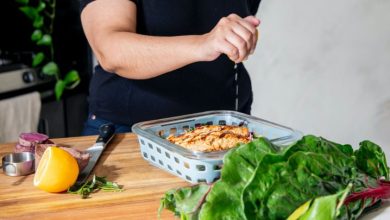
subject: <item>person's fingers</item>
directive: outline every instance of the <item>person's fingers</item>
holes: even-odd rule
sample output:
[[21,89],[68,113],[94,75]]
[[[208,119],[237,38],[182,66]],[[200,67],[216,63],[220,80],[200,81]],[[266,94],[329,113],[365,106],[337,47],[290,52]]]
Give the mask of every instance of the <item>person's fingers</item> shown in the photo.
[[243,26],[238,22],[236,22],[232,24],[232,31],[242,38],[246,43],[247,50],[250,51],[252,48],[254,40],[253,42],[253,40],[255,32],[253,33]]
[[219,52],[227,55],[232,61],[237,61],[235,60],[239,59],[239,52],[238,50],[233,44],[226,40],[222,40],[224,41],[219,42],[218,50]]
[[[251,32],[252,34],[250,42],[251,47],[248,49],[252,55],[256,47],[257,39],[258,35],[257,34],[257,29],[256,27],[260,24],[260,20],[253,16],[249,16],[243,19],[236,15],[232,14],[229,18],[234,20]],[[246,39],[245,36],[241,35],[244,39]],[[248,57],[244,58],[245,59]]]
[[239,63],[241,61],[247,56],[248,52],[246,44],[246,41],[243,39],[238,35],[232,31],[226,35],[226,40],[231,43],[234,47],[238,49],[239,58],[238,59]]
[[237,22],[244,27],[253,34],[255,34],[256,30],[256,26],[255,26],[250,22],[244,19],[239,19],[235,21]]
[[212,32],[212,38],[214,42],[215,47],[212,47],[215,52],[220,54],[222,53],[227,55],[230,59],[236,63],[242,62],[245,59],[250,55],[250,52],[254,53],[255,46],[257,41],[256,36],[256,28],[260,22],[258,19],[253,16],[249,16],[244,19],[234,13],[228,16],[221,18],[216,27]]
[[261,23],[259,19],[253,16],[248,16],[243,19],[249,22],[256,27],[260,25],[260,23]]
[[252,49],[250,53],[253,54],[255,49],[256,49],[257,43],[259,39],[259,31],[260,30],[256,29],[255,38],[254,36],[254,41]]

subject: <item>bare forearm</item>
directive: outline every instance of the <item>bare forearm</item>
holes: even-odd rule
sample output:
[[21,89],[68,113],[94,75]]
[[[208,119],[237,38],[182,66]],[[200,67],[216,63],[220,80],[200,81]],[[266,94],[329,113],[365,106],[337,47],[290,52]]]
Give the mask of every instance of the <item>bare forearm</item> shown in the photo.
[[152,78],[179,68],[192,63],[204,60],[201,54],[200,41],[202,37],[197,35],[168,37],[149,36],[126,32],[117,32],[109,34],[111,36],[105,36],[106,41],[99,51],[95,51],[103,67],[107,70],[127,78],[136,79],[145,79]]
[[210,32],[202,35],[180,36],[164,37],[143,35],[136,33],[137,15],[137,8],[134,2],[126,0],[101,0],[91,2],[83,11],[81,15],[81,19],[85,33],[90,44],[102,67],[106,70],[127,78],[134,79],[145,79],[152,78],[198,61],[211,61],[217,59],[221,54],[225,54],[233,61],[237,63],[246,59],[256,46],[256,41],[255,33],[260,21],[252,16],[242,18],[234,14],[222,18]]

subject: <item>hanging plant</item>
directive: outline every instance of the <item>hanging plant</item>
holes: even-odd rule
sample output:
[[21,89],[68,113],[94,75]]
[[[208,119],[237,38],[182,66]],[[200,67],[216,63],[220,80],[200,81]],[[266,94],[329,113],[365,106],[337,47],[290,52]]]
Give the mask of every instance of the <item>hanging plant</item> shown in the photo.
[[56,0],[40,0],[32,2],[29,0],[14,0],[20,4],[19,10],[27,16],[31,22],[35,30],[32,32],[31,39],[38,47],[39,51],[34,54],[31,66],[46,75],[55,77],[56,81],[54,91],[57,100],[60,100],[65,89],[74,89],[80,82],[80,78],[77,70],[69,70],[63,77],[57,64],[54,60],[54,49],[52,36],[54,27],[54,21],[56,13]]

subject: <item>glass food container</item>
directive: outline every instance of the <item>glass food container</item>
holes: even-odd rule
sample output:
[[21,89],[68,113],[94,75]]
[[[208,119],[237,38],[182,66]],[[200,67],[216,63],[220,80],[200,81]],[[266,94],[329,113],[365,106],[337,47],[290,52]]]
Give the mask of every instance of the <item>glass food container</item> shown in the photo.
[[132,131],[138,135],[141,153],[143,158],[152,164],[191,183],[211,183],[218,179],[220,175],[223,161],[223,157],[227,151],[203,152],[193,151],[172,143],[165,139],[171,134],[175,135],[179,135],[190,129],[203,125],[235,125],[246,126],[254,135],[266,137],[275,144],[282,147],[293,143],[302,137],[302,133],[294,129],[245,114],[233,111],[209,111],[199,113],[155,120],[142,122],[136,124],[132,127]]

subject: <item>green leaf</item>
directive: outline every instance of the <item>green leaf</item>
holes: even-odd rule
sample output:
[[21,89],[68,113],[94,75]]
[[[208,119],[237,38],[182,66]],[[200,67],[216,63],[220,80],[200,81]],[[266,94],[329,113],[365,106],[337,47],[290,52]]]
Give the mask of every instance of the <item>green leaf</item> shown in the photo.
[[59,74],[59,69],[56,63],[52,62],[47,63],[44,67],[43,66],[42,72],[47,75],[55,75]]
[[23,12],[30,20],[36,20],[34,19],[38,16],[38,12],[35,8],[28,6],[22,6],[24,7],[19,7],[19,10]]
[[34,28],[40,28],[42,27],[44,23],[44,19],[43,16],[37,15],[34,20],[33,25]]
[[44,35],[43,35],[41,39],[37,42],[37,45],[41,45],[50,46],[52,43],[52,39],[51,35],[47,34],[46,34]]
[[36,67],[40,64],[41,64],[45,57],[44,53],[40,52],[38,54],[34,55],[34,57],[32,63],[32,67]]
[[40,12],[46,8],[46,6],[45,2],[41,1],[40,0],[39,4],[36,9],[39,13]]
[[[266,155],[258,166],[252,180],[247,185],[242,196],[244,203],[246,219],[284,219],[288,216],[300,205],[314,197],[325,195],[333,194],[345,188],[349,182],[358,178],[354,158],[348,154],[350,153],[348,146],[340,145],[319,137],[308,135],[303,138],[283,153],[279,155]],[[364,182],[359,182],[356,187],[360,187]]]
[[41,30],[40,29],[36,29],[32,34],[31,36],[31,40],[35,42],[35,41],[39,41],[42,37],[43,35]]
[[61,97],[65,88],[65,82],[63,80],[59,80],[56,82],[55,89],[55,95],[57,100],[60,100]]
[[[352,200],[345,206],[343,202],[350,189],[354,189],[352,193],[366,191],[372,193],[372,189],[378,187],[378,179],[389,174],[385,156],[380,147],[368,141],[362,142],[359,149],[354,152],[352,146],[338,144],[320,137],[308,135],[287,148],[280,150],[263,137],[250,143],[231,150],[225,155],[220,179],[214,185],[207,196],[196,219],[208,220],[215,219],[240,219],[244,220],[259,219],[285,219],[299,207],[309,200],[309,208],[303,210],[306,214],[300,216],[304,219],[333,219],[337,216],[343,219],[356,219],[361,215],[364,209],[371,206],[376,198],[387,198],[387,194],[375,195],[370,194],[359,200]],[[167,197],[168,204],[166,208],[172,210],[183,219],[188,219],[189,215],[178,208],[176,197]],[[345,190],[348,186],[349,190]]]
[[76,70],[72,70],[68,72],[65,76],[64,80],[67,86],[66,88],[68,89],[72,89],[76,87],[80,82],[80,78],[78,72]]
[[341,206],[345,200],[346,196],[350,191],[352,187],[352,184],[349,185],[343,190],[335,194],[319,197],[314,200],[311,204],[309,208],[299,219],[300,220],[325,220],[336,219],[340,211]]
[[252,177],[256,170],[256,168],[263,158],[268,153],[275,153],[276,149],[274,145],[266,139],[261,138],[229,151],[224,158],[224,166],[221,173],[221,179],[215,183],[212,190],[208,196],[204,205],[200,213],[200,219],[222,219],[226,216],[231,219],[245,219],[245,215],[241,198],[244,189]]
[[107,181],[105,177],[99,177],[95,175],[93,175],[92,180],[87,181],[82,185],[73,185],[73,186],[69,188],[67,192],[71,194],[77,194],[81,195],[81,198],[84,199],[88,198],[91,193],[98,192],[99,190],[111,192],[121,192],[123,191],[122,186],[120,186],[116,183],[108,181]]
[[25,5],[29,3],[29,0],[16,0],[17,3],[24,4]]
[[181,216],[181,219],[197,219],[200,206],[207,193],[210,189],[210,185],[203,184],[199,184],[192,187],[184,187],[177,190],[173,190],[169,191],[165,194],[164,198],[161,199],[159,213],[165,208],[170,210]]
[[388,168],[385,154],[381,148],[376,144],[370,141],[367,140],[360,143],[360,147],[356,152],[355,150],[355,155],[357,159],[357,162],[358,168],[369,174],[371,176],[375,178],[384,177],[388,180],[389,178],[389,168]]

